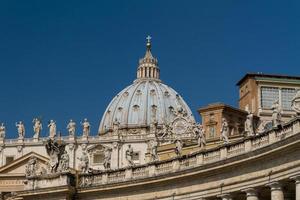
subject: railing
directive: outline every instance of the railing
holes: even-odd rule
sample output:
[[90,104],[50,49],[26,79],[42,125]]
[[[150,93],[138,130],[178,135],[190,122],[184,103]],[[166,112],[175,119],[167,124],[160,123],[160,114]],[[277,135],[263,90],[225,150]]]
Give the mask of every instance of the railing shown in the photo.
[[187,158],[180,160],[180,169],[185,169],[190,168],[196,166],[197,162],[197,160],[196,156],[192,156],[194,157]]
[[213,151],[204,153],[204,161],[205,163],[209,163],[214,162],[220,160],[220,156],[221,154],[220,150],[216,150],[218,151]]
[[118,171],[109,173],[108,176],[108,183],[121,182],[125,181],[125,170],[121,170],[123,171]]
[[173,171],[173,163],[171,162],[164,162],[166,163],[162,163],[158,164],[156,168],[157,174],[163,174],[168,173]]
[[134,177],[136,179],[146,177],[150,176],[149,175],[149,168],[145,167],[141,167],[133,169],[132,173],[132,177]]
[[[274,129],[259,135],[244,139],[237,142],[231,144],[223,145],[215,149],[211,149],[206,151],[202,151],[196,152],[189,156],[177,157],[166,161],[162,161],[150,164],[149,165],[135,166],[133,168],[121,169],[115,171],[111,171],[103,172],[98,175],[93,175],[93,178],[88,178],[91,176],[84,174],[80,175],[80,182],[79,187],[83,188],[92,185],[103,185],[107,183],[113,183],[122,182],[126,180],[135,180],[155,176],[164,175],[170,173],[174,173],[178,171],[192,168],[220,161],[221,160],[234,157],[239,155],[265,147],[269,145],[286,139],[296,134],[300,134],[300,117],[289,123],[284,125],[282,129]],[[103,179],[107,179],[107,181],[103,181]]]
[[239,144],[235,144],[228,147],[227,154],[228,157],[232,157],[243,153],[245,152],[245,143],[237,143]]

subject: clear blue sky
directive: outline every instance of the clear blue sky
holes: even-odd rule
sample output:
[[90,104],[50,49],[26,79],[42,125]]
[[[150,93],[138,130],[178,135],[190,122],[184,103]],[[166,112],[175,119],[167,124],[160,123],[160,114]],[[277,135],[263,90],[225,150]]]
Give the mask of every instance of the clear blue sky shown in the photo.
[[36,116],[42,116],[44,124],[43,136],[47,134],[46,125],[49,119],[56,119],[59,129],[66,134],[65,126],[70,117],[78,122],[86,117],[92,122],[92,134],[96,134],[103,113],[110,100],[122,89],[133,82],[135,77],[138,59],[144,55],[145,47],[145,36],[152,35],[153,53],[159,60],[162,80],[180,93],[190,106],[195,116],[198,108],[212,102],[223,102],[237,107],[238,93],[235,84],[246,72],[258,72],[295,75],[300,75],[300,1],[264,1],[258,0],[244,1],[232,0],[192,1],[143,1],[139,0],[123,1],[41,1],[1,0],[0,5],[0,83],[1,88],[0,103],[0,120],[6,123],[9,137],[16,137],[17,133],[14,125],[16,121],[23,120],[26,124],[26,136],[33,136],[31,120]]

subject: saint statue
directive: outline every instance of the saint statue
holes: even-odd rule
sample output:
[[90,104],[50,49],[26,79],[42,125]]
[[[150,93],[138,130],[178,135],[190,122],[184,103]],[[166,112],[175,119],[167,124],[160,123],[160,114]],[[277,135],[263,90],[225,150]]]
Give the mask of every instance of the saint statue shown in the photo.
[[31,157],[28,162],[25,168],[25,173],[27,177],[31,176],[35,176],[37,173],[37,158],[33,157]]
[[113,123],[113,134],[118,135],[119,131],[120,123],[116,117]]
[[229,133],[229,128],[227,120],[224,118],[222,118],[222,123],[220,133],[221,131],[220,138],[225,144],[229,143],[228,135]]
[[272,115],[272,123],[273,127],[279,127],[277,126],[281,125],[281,112],[282,110],[279,104],[279,100],[276,100],[273,104],[271,108],[273,112]]
[[87,119],[88,118],[85,118],[83,123],[82,121],[81,124],[83,128],[83,137],[88,137],[90,133],[90,124]]
[[254,131],[253,122],[253,114],[250,112],[249,111],[244,125],[245,132],[247,136],[251,136],[255,135]]
[[69,170],[69,156],[67,151],[63,151],[65,152],[61,155],[59,167],[60,167],[60,171],[63,172],[65,172]]
[[50,120],[49,125],[48,123],[49,133],[49,137],[51,138],[55,138],[56,136],[56,122],[54,120]]
[[67,128],[69,135],[70,136],[74,137],[75,135],[76,128],[76,124],[71,118],[67,126]]
[[34,135],[33,138],[38,139],[40,135],[42,128],[42,124],[40,119],[36,118],[34,118],[33,121],[32,121],[34,125],[33,126]]
[[64,143],[60,143],[60,145],[57,141],[50,138],[51,139],[48,139],[46,144],[45,146],[47,153],[49,157],[49,162],[48,164],[49,168],[49,172],[51,173],[55,173],[58,171],[61,158],[61,155],[64,153],[65,149],[65,145]]
[[17,138],[22,139],[23,139],[25,135],[25,127],[22,121],[18,121],[20,122],[16,123],[16,125],[19,137]]
[[107,147],[106,146],[104,153],[104,162],[103,164],[105,169],[110,169],[111,167],[111,153],[112,149],[111,149]]
[[79,170],[83,173],[88,173],[89,167],[89,158],[86,152],[82,152],[82,154],[80,158],[76,158],[80,161],[79,166]]
[[150,148],[150,152],[151,160],[154,161],[158,160],[158,152],[157,154],[158,143],[156,139],[150,141],[150,146],[149,144]]
[[295,96],[292,100],[292,109],[298,114],[296,115],[300,115],[300,90],[298,90]]
[[5,138],[6,131],[6,127],[5,127],[4,123],[1,123],[0,128],[0,140]]
[[126,159],[128,163],[129,166],[133,166],[134,165],[133,160],[133,152],[134,154],[133,149],[132,147],[129,143],[128,148],[125,153]]
[[181,156],[182,152],[183,145],[181,139],[176,139],[175,142],[175,152],[177,156]]
[[203,127],[203,125],[194,123],[194,125],[193,132],[195,133],[197,141],[198,146],[202,148],[203,147],[206,145],[205,131]]

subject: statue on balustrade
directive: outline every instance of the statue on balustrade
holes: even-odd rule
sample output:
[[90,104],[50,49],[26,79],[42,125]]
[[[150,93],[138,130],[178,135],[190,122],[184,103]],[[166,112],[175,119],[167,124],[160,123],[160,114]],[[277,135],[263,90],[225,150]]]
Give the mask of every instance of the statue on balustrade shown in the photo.
[[40,136],[40,134],[42,130],[42,123],[40,119],[38,118],[34,118],[32,122],[33,122],[34,125],[33,126],[34,136],[33,137],[34,139],[38,139]]
[[163,126],[162,131],[159,135],[160,138],[164,138],[171,135],[172,131],[172,128],[170,124],[166,122],[163,124]]
[[4,124],[5,123],[1,123],[0,128],[0,141],[2,138],[2,141],[5,137],[6,133],[6,128]]
[[295,96],[292,100],[292,109],[298,114],[296,115],[300,115],[300,90],[298,90]]
[[273,104],[271,108],[273,112],[272,115],[272,123],[273,127],[277,127],[281,125],[281,114],[282,110],[280,104],[279,105],[279,100],[276,100]]
[[134,165],[133,160],[133,156],[134,152],[132,146],[129,144],[127,149],[125,153],[125,155],[127,162],[129,166],[133,166]]
[[49,133],[49,137],[53,139],[54,138],[56,137],[56,122],[54,120],[50,120],[49,124],[48,122]]
[[76,128],[76,124],[71,118],[67,126],[67,128],[69,135],[69,136],[74,137],[75,135]]
[[158,142],[157,139],[152,139],[154,140],[151,140],[149,145],[150,147],[150,152],[151,160],[153,161],[157,161],[158,159],[158,154],[157,150],[158,146]]
[[253,122],[253,114],[250,112],[249,111],[244,125],[244,129],[247,136],[251,136],[255,135],[254,131]]
[[105,169],[110,169],[111,167],[111,157],[112,149],[108,147],[106,147],[104,153],[104,162],[103,164]]
[[65,149],[65,143],[61,142],[61,141],[59,142],[53,139],[49,138],[47,141],[45,146],[47,153],[49,157],[48,168],[49,166],[49,173],[54,173],[58,172],[60,161],[61,163],[61,157],[64,153]]
[[118,119],[116,117],[113,123],[113,134],[118,135],[120,126],[120,123]]
[[221,131],[220,138],[225,144],[229,143],[228,134],[229,136],[229,128],[228,123],[226,119],[227,118],[222,118],[222,123],[220,133]]
[[25,127],[22,121],[18,121],[20,122],[16,123],[16,125],[19,137],[17,138],[21,139],[24,139],[25,133]]
[[183,145],[181,139],[176,139],[175,142],[175,152],[177,156],[181,156],[182,154]]
[[89,158],[87,153],[86,152],[82,152],[82,154],[80,158],[76,158],[80,161],[79,165],[79,169],[81,172],[82,173],[88,173],[89,171]]
[[63,151],[65,152],[61,155],[59,167],[61,172],[65,172],[69,171],[69,156],[67,151]]
[[153,120],[150,125],[150,134],[156,135],[157,133],[157,129],[158,123],[156,119],[153,119]]
[[194,123],[193,127],[193,131],[196,137],[198,146],[202,148],[206,146],[206,142],[205,131],[203,127],[203,125]]
[[37,158],[33,157],[31,157],[27,163],[27,165],[25,167],[25,173],[26,177],[34,176],[37,175],[38,167],[37,162]]
[[83,123],[82,121],[81,124],[83,128],[83,135],[81,136],[85,137],[88,137],[90,133],[90,124],[87,119],[88,118],[85,118]]

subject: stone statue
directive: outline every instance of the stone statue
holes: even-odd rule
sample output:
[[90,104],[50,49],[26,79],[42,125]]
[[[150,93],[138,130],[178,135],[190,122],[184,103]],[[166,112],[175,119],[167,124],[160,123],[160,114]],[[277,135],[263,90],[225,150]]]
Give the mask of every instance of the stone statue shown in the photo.
[[48,123],[49,133],[49,137],[53,139],[54,138],[56,137],[56,122],[54,120],[50,120],[49,125]]
[[1,123],[0,128],[0,141],[2,138],[2,141],[5,137],[6,133],[6,128],[4,124],[5,123]]
[[170,135],[170,134],[172,130],[170,129],[172,129],[170,125],[171,124],[165,123],[164,122],[162,130],[162,134],[160,134],[160,137],[163,138],[169,135]]
[[88,173],[89,169],[89,158],[86,152],[82,152],[82,156],[80,158],[76,158],[80,161],[79,165],[79,169],[81,172],[82,173]]
[[36,118],[34,118],[32,122],[33,122],[34,125],[33,126],[34,136],[33,137],[34,139],[38,139],[40,136],[40,134],[42,130],[42,124],[40,119]]
[[151,160],[153,161],[157,161],[158,159],[158,155],[157,151],[158,145],[158,141],[155,139],[154,139],[150,141],[150,146],[149,144],[150,148],[150,152]]
[[177,156],[181,156],[182,152],[183,145],[181,139],[176,139],[175,142],[175,152]]
[[221,131],[220,138],[225,144],[229,143],[228,135],[229,133],[229,128],[227,120],[224,118],[222,118],[222,123],[220,133]]
[[68,151],[63,151],[65,152],[61,155],[60,164],[59,163],[60,170],[61,172],[65,172],[69,170],[69,156],[67,152]]
[[247,136],[251,136],[255,135],[254,131],[253,122],[253,114],[250,112],[249,111],[244,125],[244,129]]
[[87,119],[88,118],[85,118],[83,123],[82,121],[81,124],[83,128],[83,137],[88,137],[90,133],[90,124]]
[[37,175],[38,166],[37,165],[37,158],[33,157],[31,157],[28,162],[25,168],[25,173],[26,177],[34,176]]
[[296,115],[300,115],[300,90],[298,90],[295,96],[292,100],[292,109],[298,114]]
[[107,147],[106,146],[104,153],[104,162],[103,164],[105,169],[110,169],[111,167],[111,153],[112,149],[111,149]]
[[76,128],[76,124],[71,118],[67,126],[68,131],[69,135],[70,136],[74,137],[75,135]]
[[155,118],[151,123],[150,126],[150,134],[156,135],[157,131],[158,122],[157,122]]
[[193,130],[194,134],[195,133],[197,141],[198,146],[202,148],[202,147],[206,146],[206,142],[205,131],[202,125],[200,124],[196,124],[195,122]]
[[16,123],[16,125],[19,137],[17,138],[21,139],[24,139],[25,133],[25,127],[22,121],[18,121],[20,122]]
[[49,169],[49,173],[55,173],[58,171],[61,158],[61,155],[64,153],[65,149],[65,145],[64,143],[60,143],[60,145],[57,141],[50,138],[51,139],[48,139],[45,146],[47,153],[49,157],[49,164],[48,162]]
[[134,154],[133,149],[132,147],[129,143],[128,148],[125,153],[126,159],[128,163],[129,166],[133,166],[134,165],[133,160],[133,152]]
[[118,135],[119,131],[120,123],[116,117],[113,123],[113,133],[116,135]]
[[272,123],[273,127],[279,127],[277,126],[281,125],[281,111],[282,111],[280,106],[279,104],[279,100],[276,100],[273,104],[271,108],[273,112],[272,115]]

